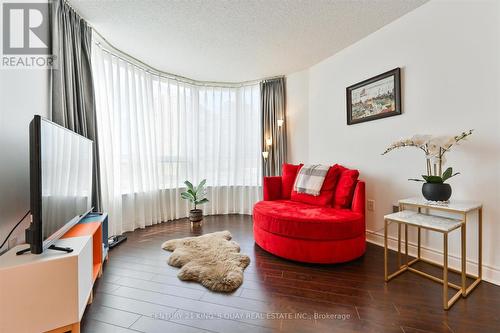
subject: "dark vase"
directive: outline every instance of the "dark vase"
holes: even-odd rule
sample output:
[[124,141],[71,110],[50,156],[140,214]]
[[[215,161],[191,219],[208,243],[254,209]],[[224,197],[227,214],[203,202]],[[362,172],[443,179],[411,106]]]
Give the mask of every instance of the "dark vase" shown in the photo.
[[422,187],[422,193],[425,198],[430,201],[448,201],[452,193],[452,189],[450,185],[446,183],[424,183]]
[[193,223],[197,223],[202,221],[203,219],[203,211],[200,209],[192,209],[191,211],[190,209],[189,220]]

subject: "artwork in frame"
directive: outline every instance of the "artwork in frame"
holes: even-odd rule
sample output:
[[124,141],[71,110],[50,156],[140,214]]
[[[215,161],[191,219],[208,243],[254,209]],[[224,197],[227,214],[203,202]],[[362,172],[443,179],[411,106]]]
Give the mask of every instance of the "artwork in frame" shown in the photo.
[[347,124],[350,125],[373,120],[402,114],[401,98],[400,68],[394,69],[371,78],[346,88],[347,100]]

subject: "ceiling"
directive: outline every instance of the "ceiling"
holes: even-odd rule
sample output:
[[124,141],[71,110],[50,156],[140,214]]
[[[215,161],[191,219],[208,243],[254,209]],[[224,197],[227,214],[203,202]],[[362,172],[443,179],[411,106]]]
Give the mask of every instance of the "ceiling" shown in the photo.
[[126,0],[104,1],[70,0],[70,4],[102,35],[117,48],[157,69],[198,80],[226,82],[239,82],[295,72],[306,68],[328,57],[421,5],[428,0],[236,0]]

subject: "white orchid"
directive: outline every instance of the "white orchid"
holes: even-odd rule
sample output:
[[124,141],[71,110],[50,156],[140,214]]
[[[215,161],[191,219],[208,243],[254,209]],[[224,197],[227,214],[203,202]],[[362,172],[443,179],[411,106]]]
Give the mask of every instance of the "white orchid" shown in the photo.
[[442,149],[447,150],[457,142],[455,138],[457,138],[454,136],[440,136],[433,138],[431,141],[432,144]]
[[416,135],[415,135],[410,139],[415,145],[420,147],[423,146],[429,142],[429,140],[433,137],[430,135],[422,135],[418,134]]
[[445,181],[445,180],[458,174],[458,173],[453,174],[451,167],[442,172],[442,168],[446,163],[445,153],[449,151],[452,147],[472,134],[473,129],[456,136],[435,136],[418,134],[406,139],[400,139],[389,146],[382,154],[382,156],[397,148],[406,147],[415,147],[423,150],[425,154],[426,160],[427,175],[422,177],[428,182],[434,182],[441,183]]
[[441,155],[440,154],[441,147],[435,142],[434,142],[431,140],[427,145],[427,155],[429,155],[432,157]]

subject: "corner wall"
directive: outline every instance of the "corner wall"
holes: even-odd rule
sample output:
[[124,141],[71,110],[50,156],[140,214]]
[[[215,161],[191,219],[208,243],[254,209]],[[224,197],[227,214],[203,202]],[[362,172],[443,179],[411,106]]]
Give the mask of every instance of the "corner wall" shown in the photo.
[[[320,63],[308,69],[308,107],[300,117],[293,112],[289,123],[292,161],[297,162],[296,156],[309,163],[340,163],[360,170],[361,176],[367,183],[367,198],[375,200],[375,210],[367,213],[367,240],[382,244],[383,216],[392,211],[392,204],[401,198],[419,195],[421,184],[406,181],[422,174],[426,168],[422,151],[405,149],[381,156],[386,147],[397,139],[415,134],[456,134],[469,129],[476,129],[470,140],[457,147],[448,156],[448,164],[462,173],[450,181],[455,199],[479,200],[484,203],[483,250],[484,279],[500,285],[500,223],[500,105],[498,96],[500,91],[500,4],[494,0],[453,2],[433,0]],[[346,126],[346,87],[396,67],[402,67],[403,115],[350,126]],[[475,273],[477,259],[477,217],[472,215],[468,222],[468,267]],[[423,233],[424,256],[437,261],[442,260],[442,242],[440,236],[433,233]],[[457,267],[459,256],[459,235],[455,232],[450,239],[450,264]],[[300,139],[307,130],[308,136],[307,149],[297,144],[294,131],[298,131]],[[414,242],[416,238],[413,232],[409,241]],[[394,229],[389,232],[394,237]]]
[[308,114],[309,92],[309,72],[307,70],[291,74],[286,77],[286,118],[288,147],[287,156],[287,162],[297,164],[307,160],[309,147],[308,146],[309,141]]
[[[4,240],[10,230],[30,208],[29,191],[29,124],[36,113],[48,118],[49,110],[49,71],[32,69],[7,69],[0,71],[0,177],[0,243]],[[29,217],[16,230],[13,234],[17,239],[18,243],[22,243],[24,239],[24,230],[29,224]],[[0,253],[7,249],[8,243],[0,249]]]

